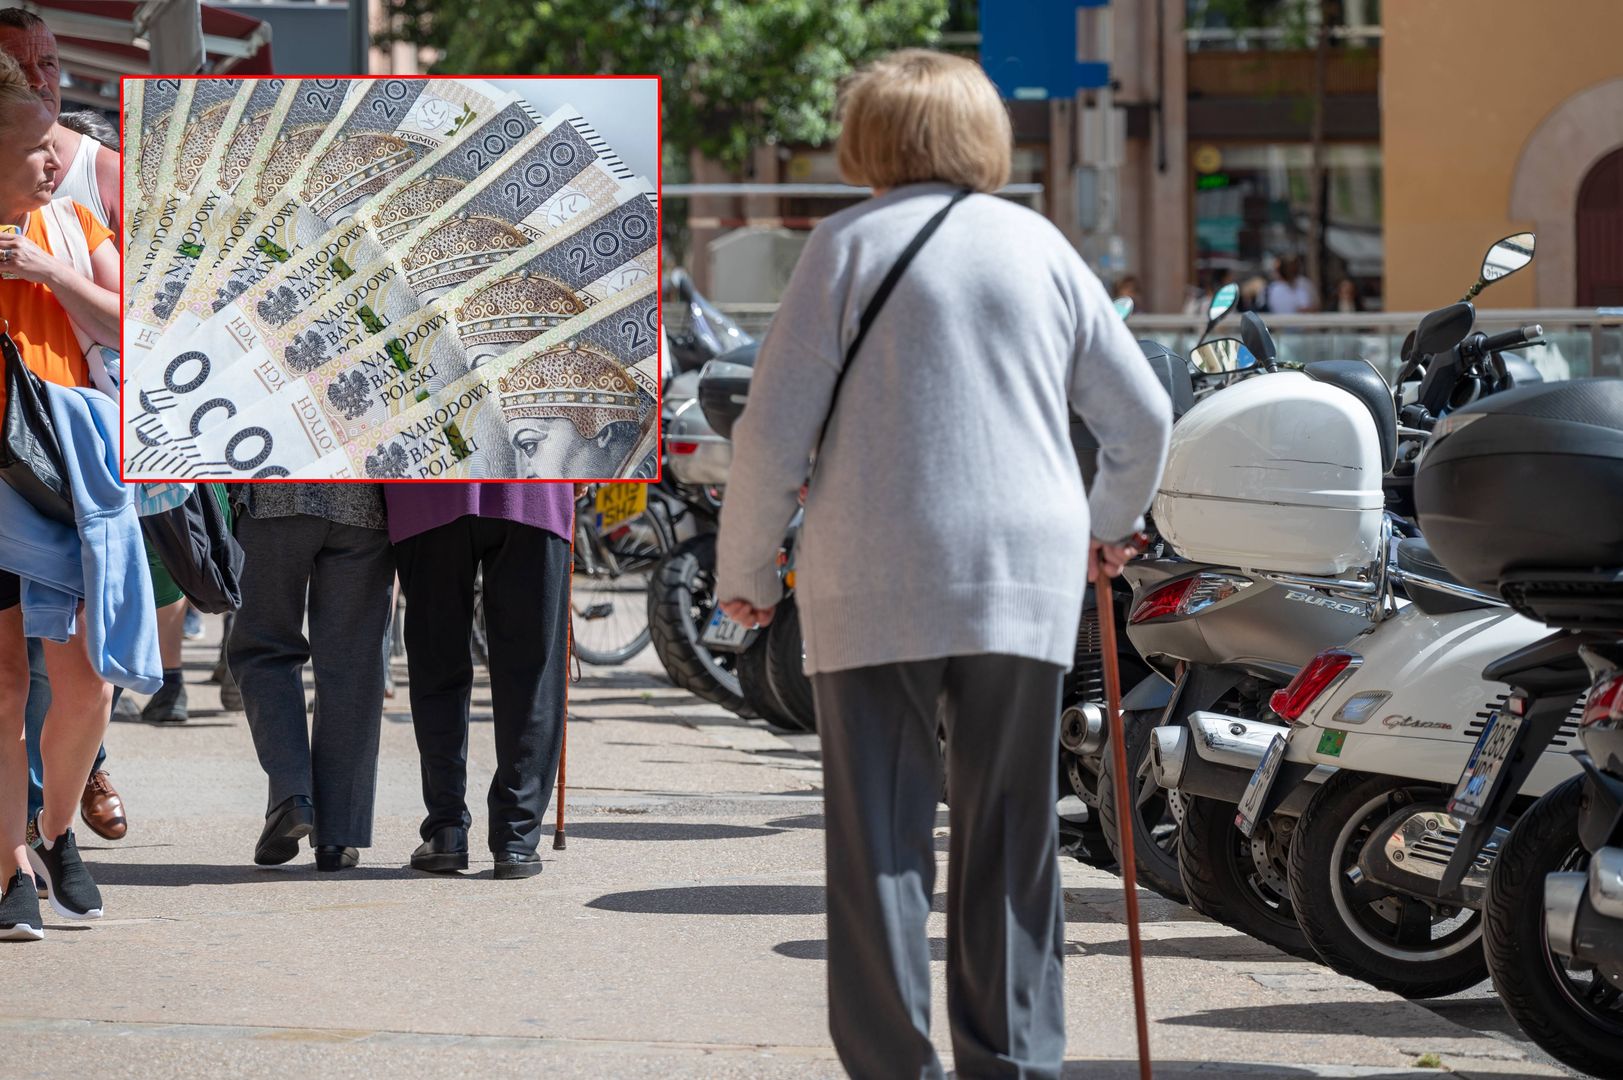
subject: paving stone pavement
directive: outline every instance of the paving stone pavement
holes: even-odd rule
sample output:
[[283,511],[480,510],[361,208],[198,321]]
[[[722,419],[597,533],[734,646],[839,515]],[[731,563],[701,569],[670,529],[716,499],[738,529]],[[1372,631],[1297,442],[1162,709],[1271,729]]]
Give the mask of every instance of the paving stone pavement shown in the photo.
[[[87,861],[105,893],[106,918],[73,926],[51,917],[44,943],[0,947],[0,1023],[9,1077],[323,1076],[833,1077],[841,1074],[826,1032],[822,817],[814,737],[780,735],[671,688],[649,652],[621,669],[587,668],[570,693],[566,850],[545,849],[546,871],[534,880],[497,882],[479,856],[485,786],[492,764],[488,684],[476,687],[470,773],[475,864],[460,878],[416,874],[407,865],[421,811],[403,662],[395,665],[398,693],[385,707],[375,842],[354,872],[317,875],[308,850],[287,867],[257,868],[250,859],[267,798],[243,714],[222,711],[210,675],[219,629],[211,618],[206,639],[186,646],[192,721],[183,725],[115,724],[108,735],[109,769],[129,808],[130,835],[112,844],[80,831]],[[1435,1077],[1415,1061],[1433,1053],[1457,1076],[1508,1078],[1565,1075],[1518,1041],[1485,987],[1424,1008],[1291,958],[1144,892],[1147,974],[1157,1078]],[[1115,876],[1066,860],[1068,1076],[1116,1080],[1137,1077],[1120,886]],[[931,927],[939,969],[945,962],[940,903]],[[947,1052],[943,992],[938,979],[935,1028]]]

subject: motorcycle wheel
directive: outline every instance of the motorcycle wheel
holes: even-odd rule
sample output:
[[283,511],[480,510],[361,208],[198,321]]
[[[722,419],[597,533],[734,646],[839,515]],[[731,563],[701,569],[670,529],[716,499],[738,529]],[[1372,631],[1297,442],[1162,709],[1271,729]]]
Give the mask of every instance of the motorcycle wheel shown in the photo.
[[[1135,710],[1122,713],[1128,767],[1133,790],[1131,809],[1137,882],[1178,903],[1187,903],[1179,866],[1179,836],[1183,797],[1159,788],[1150,772],[1150,736],[1161,714],[1159,710]],[[1120,863],[1119,816],[1123,808],[1118,798],[1111,755],[1107,752],[1098,781],[1098,820],[1103,839],[1115,861]]]
[[1338,972],[1412,999],[1445,996],[1479,984],[1488,974],[1481,942],[1482,918],[1479,912],[1410,896],[1367,880],[1355,884],[1348,876],[1366,842],[1382,842],[1372,834],[1375,826],[1400,809],[1443,805],[1443,793],[1436,785],[1344,769],[1330,778],[1316,792],[1299,820],[1290,851],[1290,897],[1307,938],[1323,962]]
[[1234,824],[1236,805],[1201,797],[1187,797],[1180,832],[1179,861],[1188,904],[1197,911],[1217,921],[1300,958],[1317,960],[1298,922],[1286,889],[1285,866],[1294,820],[1277,815],[1259,824],[1253,839],[1247,840]]
[[656,566],[648,596],[650,637],[656,653],[675,685],[745,717],[756,715],[743,699],[736,671],[736,654],[712,651],[700,640],[717,602],[714,594],[715,534],[701,534],[679,544]]
[[773,695],[792,726],[809,733],[816,731],[815,707],[811,682],[804,669],[804,647],[797,607],[793,595],[784,598],[777,606],[773,619],[766,632],[766,671]]
[[741,696],[749,708],[770,725],[785,731],[797,731],[801,730],[780,704],[770,684],[767,663],[768,652],[766,634],[757,636],[748,649],[736,655],[735,669],[739,682]]
[[1585,1073],[1609,1080],[1623,1079],[1623,991],[1597,969],[1575,970],[1570,960],[1558,956],[1548,947],[1544,914],[1544,884],[1547,873],[1585,868],[1589,859],[1577,836],[1583,778],[1575,776],[1547,793],[1516,824],[1498,856],[1490,881],[1485,910],[1484,942],[1493,985],[1512,1017],[1539,1046],[1565,1063]]

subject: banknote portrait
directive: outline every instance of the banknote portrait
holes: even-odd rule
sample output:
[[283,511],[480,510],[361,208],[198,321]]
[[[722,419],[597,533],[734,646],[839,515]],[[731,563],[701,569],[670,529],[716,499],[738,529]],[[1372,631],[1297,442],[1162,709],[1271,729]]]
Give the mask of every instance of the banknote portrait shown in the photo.
[[560,475],[615,475],[641,437],[646,418],[638,388],[627,372],[615,360],[581,342],[572,342],[519,364],[499,380],[500,406],[521,477],[537,479]]
[[139,198],[127,241],[121,453],[125,480],[450,479],[596,480],[645,473],[658,438],[659,242],[657,82],[649,76],[593,80],[592,101],[623,91],[625,109],[609,114],[612,130],[625,134],[627,109],[647,114],[646,141],[613,145],[568,100],[569,78],[386,77],[131,79],[125,85],[127,191]]

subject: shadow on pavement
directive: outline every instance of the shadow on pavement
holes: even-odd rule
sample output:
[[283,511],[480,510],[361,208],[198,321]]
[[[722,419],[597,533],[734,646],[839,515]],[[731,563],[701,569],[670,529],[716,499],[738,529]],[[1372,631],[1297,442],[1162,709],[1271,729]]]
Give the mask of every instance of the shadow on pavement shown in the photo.
[[1314,1004],[1300,1003],[1283,1009],[1274,1005],[1212,1009],[1180,1016],[1161,1017],[1157,1023],[1238,1031],[1269,1032],[1287,1034],[1318,1034],[1326,1032],[1373,1034],[1385,1039],[1410,1035],[1423,1037],[1437,1032],[1436,1020],[1429,1010],[1413,1008],[1402,1000],[1375,1001],[1333,1000]]
[[767,827],[692,823],[645,822],[584,822],[568,825],[567,836],[612,840],[647,841],[674,841],[719,840],[775,835],[785,830]]
[[632,913],[684,915],[820,915],[826,911],[822,886],[782,885],[733,885],[729,886],[701,886],[633,891],[608,894],[589,902],[586,906],[591,909]]
[[293,880],[318,880],[331,881],[424,879],[426,875],[403,866],[361,866],[338,873],[326,874],[318,872],[312,862],[296,861],[282,866],[262,867],[250,864],[231,865],[169,863],[92,863],[92,874],[99,886],[127,886],[176,887],[199,885],[226,885],[265,884]]
[[[1417,1080],[1424,1077],[1450,1075],[1434,1069],[1406,1068],[1378,1070],[1365,1067],[1338,1069],[1334,1066],[1295,1066],[1269,1063],[1168,1060],[1154,1059],[1152,1063],[1155,1080],[1211,1080],[1215,1078],[1244,1078],[1248,1080],[1331,1080],[1338,1077],[1355,1077],[1359,1080]],[[1138,1080],[1140,1075],[1136,1061],[1079,1061],[1067,1061],[1061,1075],[1068,1080]],[[1529,1074],[1511,1074],[1494,1072],[1493,1080],[1546,1080]]]

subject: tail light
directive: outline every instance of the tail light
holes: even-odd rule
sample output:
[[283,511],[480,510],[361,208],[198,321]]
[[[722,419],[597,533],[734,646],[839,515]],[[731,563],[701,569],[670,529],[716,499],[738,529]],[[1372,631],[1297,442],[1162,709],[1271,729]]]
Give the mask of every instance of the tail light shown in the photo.
[[696,453],[698,448],[698,443],[689,441],[680,442],[676,441],[671,441],[668,445],[668,449],[671,454],[680,455],[690,455]]
[[1200,573],[1177,579],[1162,585],[1148,593],[1134,607],[1128,618],[1129,624],[1137,624],[1172,615],[1191,615],[1232,596],[1253,583],[1250,579],[1241,576],[1207,573]]
[[1615,673],[1598,681],[1590,690],[1580,723],[1581,727],[1603,724],[1613,725],[1623,723],[1623,673]]
[[1325,692],[1352,668],[1361,662],[1361,657],[1346,650],[1333,649],[1321,652],[1300,671],[1284,689],[1274,692],[1269,701],[1270,708],[1289,723],[1296,723],[1310,704]]

